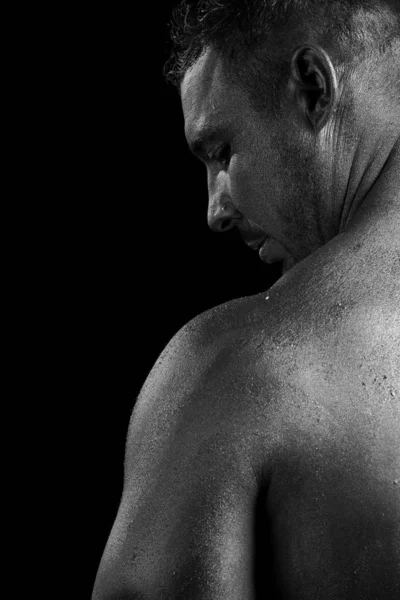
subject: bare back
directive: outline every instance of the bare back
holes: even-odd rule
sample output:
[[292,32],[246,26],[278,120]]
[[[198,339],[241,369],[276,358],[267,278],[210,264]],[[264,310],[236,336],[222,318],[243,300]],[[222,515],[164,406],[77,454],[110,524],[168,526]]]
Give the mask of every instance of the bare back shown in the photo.
[[266,293],[238,300],[205,313],[186,326],[169,344],[147,379],[133,413],[127,444],[125,487],[121,505],[100,566],[93,600],[190,598],[228,600],[257,598],[397,599],[400,585],[400,246],[390,230],[397,223],[386,223],[381,238],[361,227],[339,237],[294,268]]

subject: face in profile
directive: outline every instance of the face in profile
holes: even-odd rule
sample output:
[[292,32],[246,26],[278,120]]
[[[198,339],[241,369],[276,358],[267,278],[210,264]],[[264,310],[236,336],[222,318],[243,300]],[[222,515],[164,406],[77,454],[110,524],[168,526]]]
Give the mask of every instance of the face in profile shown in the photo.
[[267,262],[282,261],[286,270],[327,242],[324,222],[330,221],[323,203],[324,195],[323,176],[324,170],[317,144],[305,133],[290,97],[283,97],[278,117],[272,112],[259,113],[254,110],[245,91],[232,83],[227,76],[223,61],[213,49],[207,49],[186,74],[181,86],[181,94],[187,141],[192,150],[204,163],[207,169],[209,201],[208,219],[210,227],[221,232],[229,221],[241,231],[251,231],[260,237],[267,235],[271,243],[260,256]]

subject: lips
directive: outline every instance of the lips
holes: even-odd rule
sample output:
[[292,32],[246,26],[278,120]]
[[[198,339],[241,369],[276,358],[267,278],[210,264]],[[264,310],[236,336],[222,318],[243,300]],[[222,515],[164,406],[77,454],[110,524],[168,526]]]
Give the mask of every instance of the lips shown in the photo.
[[265,241],[268,236],[266,232],[260,227],[255,223],[247,219],[243,219],[239,227],[238,227],[240,235],[247,246],[253,250],[258,251],[261,247]]
[[243,238],[247,246],[251,249],[255,251],[258,251],[263,245],[267,237],[264,235],[263,237],[259,237],[251,239],[247,239]]
[[273,238],[266,234],[266,232],[255,223],[249,220],[245,220],[238,229],[243,240],[248,247],[253,250],[258,251],[260,259],[265,263],[270,264],[278,262],[282,263],[284,272],[290,269],[295,263],[294,259],[285,248],[283,245]]

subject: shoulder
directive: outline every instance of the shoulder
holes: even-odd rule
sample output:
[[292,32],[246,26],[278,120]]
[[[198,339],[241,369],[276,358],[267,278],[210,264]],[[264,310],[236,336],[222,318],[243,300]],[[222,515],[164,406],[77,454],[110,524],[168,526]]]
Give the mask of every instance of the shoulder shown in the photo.
[[[261,312],[259,297],[248,297],[229,302],[206,311],[193,319],[180,329],[167,345],[150,372],[142,388],[135,404],[130,423],[127,448],[140,438],[139,433],[144,430],[154,431],[159,422],[163,437],[169,436],[169,430],[177,421],[190,432],[191,427],[207,429],[208,435],[223,424],[227,423],[240,399],[244,400],[243,395],[243,384],[247,378],[246,367],[250,355],[249,350],[254,324],[254,315]],[[171,444],[177,440],[172,435]],[[234,387],[236,394],[231,394]]]
[[[394,340],[383,339],[389,318],[397,313],[392,299],[397,287],[379,292],[377,283],[369,285],[368,266],[353,265],[350,248],[358,252],[355,241],[340,242],[295,267],[267,292],[230,302],[207,311],[184,326],[169,343],[148,376],[133,411],[127,440],[124,493],[103,563],[102,580],[111,580],[122,572],[134,591],[147,589],[149,597],[157,597],[153,590],[184,588],[185,572],[191,582],[194,572],[209,572],[211,584],[232,585],[225,597],[249,597],[248,588],[240,578],[254,567],[246,562],[254,550],[254,507],[262,489],[269,491],[261,503],[273,528],[274,559],[284,580],[292,582],[293,596],[310,580],[307,597],[316,597],[314,582],[335,586],[335,581],[326,581],[325,562],[330,573],[347,577],[367,547],[370,558],[365,571],[378,560],[374,548],[380,547],[380,565],[390,564],[385,558],[400,543],[392,532],[398,531],[400,486],[394,486],[399,467],[399,407],[391,393],[396,385]],[[374,325],[374,347],[368,350],[366,323]],[[376,363],[378,338],[383,344],[383,362]],[[200,596],[201,580],[190,583]],[[384,515],[375,528],[375,515]],[[363,382],[371,387],[366,397]],[[171,577],[179,570],[181,580]]]
[[364,407],[365,390],[370,401],[374,401],[376,389],[379,394],[400,393],[396,370],[400,357],[400,318],[397,299],[399,286],[390,274],[395,267],[395,262],[386,261],[386,270],[370,264],[373,258],[355,237],[341,236],[291,270],[266,292],[232,301],[211,309],[192,320],[178,332],[164,350],[145,382],[133,412],[130,439],[138,439],[138,429],[144,426],[151,428],[159,422],[165,436],[177,421],[188,430],[203,428],[208,436],[223,426],[233,440],[249,436],[258,446],[257,452],[271,452],[277,441],[279,447],[285,433],[300,427],[315,431],[315,421],[319,410],[329,413],[332,420],[339,420],[351,414],[356,420],[359,406]]

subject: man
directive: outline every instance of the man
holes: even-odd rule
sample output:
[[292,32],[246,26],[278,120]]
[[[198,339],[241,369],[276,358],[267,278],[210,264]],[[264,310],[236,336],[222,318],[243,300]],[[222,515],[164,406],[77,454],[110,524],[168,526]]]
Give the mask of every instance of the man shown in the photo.
[[121,504],[100,566],[93,595],[94,600],[150,599],[241,600],[266,598],[360,600],[400,598],[400,19],[398,1],[316,0],[208,0],[181,11],[183,18],[174,31],[177,52],[169,74],[179,84],[188,145],[207,167],[209,195],[208,225],[218,233],[237,226],[245,242],[256,250],[264,262],[282,261],[284,274],[267,292],[220,306],[200,315],[173,338],[152,370],[134,408],[127,441],[124,490]]

